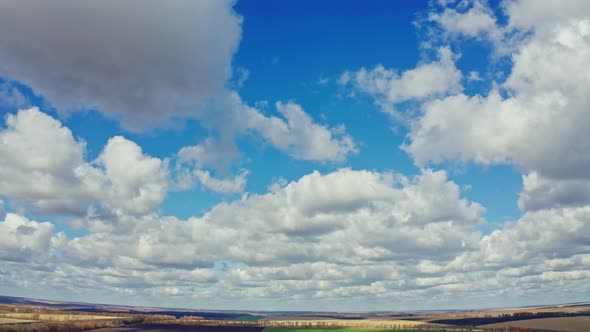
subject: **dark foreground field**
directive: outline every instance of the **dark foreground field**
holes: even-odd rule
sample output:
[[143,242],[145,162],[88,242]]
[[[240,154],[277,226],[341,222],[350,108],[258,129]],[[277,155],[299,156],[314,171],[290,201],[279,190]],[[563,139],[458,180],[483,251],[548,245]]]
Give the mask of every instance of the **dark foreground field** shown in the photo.
[[134,325],[130,325],[114,328],[97,329],[93,331],[110,332],[121,332],[144,331],[160,332],[171,331],[186,331],[209,332],[260,332],[265,328],[259,327],[247,327],[225,326],[201,326],[173,324],[136,324]]
[[[493,317],[474,317],[464,318],[442,319],[433,320],[430,322],[441,324],[461,326],[478,326],[524,320],[531,320],[553,318],[585,317],[590,317],[590,313],[582,313],[570,314],[559,312],[541,315],[536,315],[532,313],[529,315],[505,316]],[[587,332],[590,332],[590,327],[589,327]]]
[[[202,326],[170,324],[137,324],[114,328],[97,329],[92,331],[109,332],[124,332],[147,331],[157,332],[178,331],[213,332],[261,332],[263,329],[266,332],[326,332],[330,331],[349,332],[394,332],[394,330],[368,329],[350,329],[346,328],[332,329],[319,329],[313,328],[305,329],[283,328],[269,328],[247,327],[219,326]],[[395,332],[416,332],[416,330],[395,330]],[[428,331],[431,332],[444,332],[442,331]]]
[[531,319],[509,322],[484,325],[479,327],[488,328],[501,328],[508,329],[512,326],[513,327],[529,328],[535,331],[548,330],[552,331],[583,332],[590,332],[590,317],[586,316],[579,316],[577,317],[555,318],[546,318],[530,320]]

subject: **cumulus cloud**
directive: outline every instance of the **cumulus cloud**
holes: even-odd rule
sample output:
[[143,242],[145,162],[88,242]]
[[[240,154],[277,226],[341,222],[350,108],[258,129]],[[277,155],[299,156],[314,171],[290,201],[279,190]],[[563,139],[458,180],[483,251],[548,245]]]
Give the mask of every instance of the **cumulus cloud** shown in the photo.
[[[254,131],[276,147],[296,158],[308,160],[344,160],[347,155],[355,150],[352,140],[348,135],[337,134],[330,128],[316,124],[305,112],[285,111],[285,119],[265,116],[259,111],[244,104],[229,83],[232,73],[231,61],[241,39],[241,18],[233,10],[234,0],[162,3],[155,1],[122,3],[110,0],[97,3],[81,3],[69,0],[61,0],[53,4],[23,4],[17,1],[4,2],[0,15],[0,77],[23,83],[54,105],[60,114],[76,111],[96,110],[119,119],[127,129],[142,130],[164,125],[182,118],[195,118],[214,134],[208,141],[185,150],[181,155],[193,159],[198,157],[201,163],[210,167],[225,168],[240,155],[233,140],[245,131]],[[20,103],[19,92],[2,84],[0,88],[0,98]],[[246,69],[238,68],[236,86],[240,87],[249,75]],[[44,13],[43,18],[38,17],[39,10]]]
[[414,68],[400,73],[393,69],[387,69],[380,65],[370,70],[363,68],[355,72],[346,72],[341,75],[339,82],[343,85],[350,85],[355,89],[374,98],[383,111],[390,113],[394,112],[393,105],[408,101],[423,101],[433,98],[457,93],[462,90],[461,82],[462,74],[455,66],[454,60],[455,56],[448,47],[443,47],[438,50],[438,61],[420,64]]
[[[590,257],[587,234],[590,214],[587,206],[566,206],[526,212],[524,216],[483,237],[476,229],[483,221],[483,206],[461,197],[460,187],[448,180],[444,171],[423,170],[419,175],[410,178],[399,174],[343,169],[327,174],[314,172],[262,195],[251,194],[231,203],[220,203],[202,216],[183,220],[151,214],[139,217],[125,214],[114,215],[120,222],[84,236],[46,240],[53,231],[47,228],[42,238],[29,243],[43,243],[43,250],[60,249],[60,263],[41,276],[28,266],[5,257],[5,282],[17,285],[24,272],[28,281],[43,280],[43,286],[63,287],[74,292],[82,287],[100,290],[107,286],[112,293],[132,294],[150,303],[172,293],[175,303],[228,303],[240,297],[256,298],[258,303],[281,300],[286,307],[325,305],[334,299],[353,296],[359,300],[359,309],[369,301],[374,304],[394,296],[406,305],[428,298],[435,307],[449,305],[448,296],[461,294],[468,303],[477,303],[485,296],[487,303],[500,296],[497,304],[511,296],[516,299],[524,294],[545,296],[550,285],[569,295],[589,290],[583,282],[590,270]],[[11,234],[22,225],[40,227],[20,216],[10,214],[10,229],[0,234]],[[26,229],[28,236],[36,233]],[[22,253],[20,261],[29,256]],[[51,224],[39,223],[51,229]],[[560,283],[568,279],[567,287]]]
[[[527,213],[520,219],[515,222],[506,224],[503,229],[497,230],[482,238],[479,250],[462,254],[449,264],[452,268],[463,269],[491,269],[505,273],[512,271],[516,268],[520,269],[519,275],[532,275],[556,269],[555,263],[564,265],[568,260],[575,261],[585,257],[589,257],[588,235],[589,219],[589,206],[577,207],[551,208]],[[590,270],[590,265],[586,264],[578,266],[579,270]],[[543,266],[533,266],[539,263]]]
[[494,13],[489,7],[486,1],[475,0],[463,2],[456,6],[443,6],[442,12],[430,12],[427,18],[427,20],[438,24],[446,34],[452,37],[461,36],[465,36],[473,38],[491,38],[495,40],[501,37],[501,31],[499,31]]
[[121,208],[133,214],[144,214],[152,211],[167,195],[168,175],[161,160],[144,154],[138,145],[120,136],[110,138],[97,160],[104,168],[105,175],[109,180],[108,202],[113,208]]
[[90,204],[98,204],[115,209],[124,209],[127,213],[140,214],[151,212],[163,199],[167,192],[167,177],[163,164],[159,159],[146,156],[136,144],[121,137],[115,137],[110,140],[97,160],[92,162],[85,162],[85,143],[74,138],[71,131],[57,120],[35,108],[6,115],[6,128],[0,130],[0,157],[3,161],[0,167],[0,193],[16,201],[32,205],[41,212],[84,214]]
[[101,176],[93,171],[91,167],[83,162],[85,143],[74,140],[70,130],[62,126],[60,122],[41,112],[36,107],[27,110],[23,110],[14,115],[10,114],[6,115],[6,127],[0,131],[0,156],[3,161],[0,166],[0,189],[2,194],[18,200],[30,201],[38,208],[45,211],[75,211],[79,209],[80,203],[89,201],[92,195],[82,183],[79,175],[84,173],[89,186],[93,183],[101,181]]
[[471,161],[486,165],[501,163],[514,163],[524,171],[537,171],[544,176],[554,178],[588,178],[590,147],[586,128],[590,123],[586,107],[590,90],[590,79],[581,68],[590,66],[590,21],[586,19],[565,19],[561,21],[554,21],[550,29],[542,29],[544,20],[539,19],[539,29],[535,29],[529,39],[523,42],[512,56],[513,67],[510,75],[501,87],[501,91],[495,90],[484,96],[469,96],[460,94],[427,102],[423,108],[424,114],[415,119],[408,136],[410,142],[402,147],[415,158],[416,164],[423,165],[429,162],[438,163],[447,160]]
[[[470,289],[485,289],[490,293],[524,295],[537,291],[552,292],[552,286],[564,293],[573,294],[576,287],[582,293],[590,291],[580,283],[590,270],[590,254],[588,242],[589,165],[587,127],[590,120],[586,111],[590,82],[582,69],[589,65],[590,9],[585,2],[571,2],[562,8],[559,2],[507,1],[502,7],[507,17],[507,25],[484,28],[503,32],[500,41],[510,45],[511,72],[507,79],[485,95],[467,95],[463,93],[436,99],[423,103],[423,112],[414,119],[408,135],[409,143],[402,146],[414,159],[418,165],[446,162],[473,162],[484,165],[503,164],[514,164],[523,171],[523,186],[518,203],[523,212],[522,217],[481,238],[477,249],[464,252],[449,263],[428,265],[429,270],[459,277],[460,282],[448,284],[445,288],[455,294],[468,284]],[[456,29],[448,25],[449,34],[454,31],[464,36],[479,38],[478,29]],[[469,19],[469,13],[465,12],[455,19]],[[480,282],[472,278],[476,275],[481,276]],[[493,278],[494,282],[487,282],[486,278]]]
[[[74,239],[62,248],[62,253],[74,264],[80,264],[113,266],[123,259],[153,266],[174,267],[188,269],[211,267],[217,261],[232,261],[250,266],[285,267],[295,264],[323,262],[345,264],[370,264],[386,260],[394,261],[422,257],[432,259],[447,259],[475,244],[478,239],[471,234],[475,226],[483,222],[481,215],[484,210],[480,205],[461,198],[459,186],[447,180],[445,173],[427,170],[414,178],[407,178],[400,175],[343,169],[326,175],[314,172],[271,193],[263,195],[250,195],[231,203],[221,203],[201,217],[182,221],[169,217],[145,216],[129,232],[94,233],[86,237]],[[128,227],[128,222],[120,224]],[[90,248],[100,247],[99,251]]]
[[517,1],[507,1],[504,5],[508,18],[509,26],[515,28],[533,29],[537,32],[549,31],[555,27],[569,21],[573,21],[586,20],[590,11],[590,5],[587,1],[581,0],[575,0],[564,3],[557,0],[543,0],[539,1],[531,0],[519,0]]
[[8,213],[3,221],[0,221],[0,260],[4,261],[40,263],[45,264],[54,259],[52,256],[54,247],[59,240],[54,233],[54,228],[53,224],[46,222],[39,223],[13,213]]
[[231,73],[231,60],[241,38],[241,19],[232,9],[233,1],[176,1],[172,3],[152,1],[134,1],[123,3],[116,1],[103,1],[95,3],[61,0],[51,4],[45,3],[24,4],[19,1],[7,1],[2,4],[0,17],[0,76],[22,82],[50,101],[60,112],[95,109],[110,115],[121,116],[125,127],[133,129],[142,129],[176,116],[185,116],[194,111],[197,104],[224,91],[226,80]]
[[525,211],[533,211],[550,208],[573,206],[584,206],[590,204],[590,181],[586,180],[572,179],[561,179],[557,180],[544,177],[537,172],[533,172],[523,176],[523,188],[520,194],[518,203],[520,208]]

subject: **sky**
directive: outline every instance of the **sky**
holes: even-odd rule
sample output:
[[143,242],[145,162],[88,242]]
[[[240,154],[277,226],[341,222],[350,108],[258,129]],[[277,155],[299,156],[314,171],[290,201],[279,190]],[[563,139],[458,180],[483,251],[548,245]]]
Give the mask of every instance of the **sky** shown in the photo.
[[590,21],[590,3],[584,0],[424,1],[225,1],[87,1],[61,0],[37,3],[7,0],[0,7],[0,294],[84,302],[214,309],[356,311],[479,308],[588,301],[590,293],[590,114]]

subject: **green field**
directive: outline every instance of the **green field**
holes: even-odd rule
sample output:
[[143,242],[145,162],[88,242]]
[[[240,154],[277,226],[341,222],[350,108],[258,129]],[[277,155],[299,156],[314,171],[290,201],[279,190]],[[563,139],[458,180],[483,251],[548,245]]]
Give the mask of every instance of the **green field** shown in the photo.
[[[394,330],[390,329],[374,329],[352,328],[292,328],[272,327],[268,327],[263,330],[263,332],[334,332],[334,330],[338,330],[338,332],[412,332],[421,331],[415,329],[411,330],[403,329],[399,330],[399,329]],[[423,331],[436,332],[445,332],[440,330],[425,330]]]

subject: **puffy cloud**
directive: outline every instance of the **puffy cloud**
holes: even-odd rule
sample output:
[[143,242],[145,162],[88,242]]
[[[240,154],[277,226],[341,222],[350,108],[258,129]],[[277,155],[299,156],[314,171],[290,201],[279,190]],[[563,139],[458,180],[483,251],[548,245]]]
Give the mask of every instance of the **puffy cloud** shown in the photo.
[[495,38],[499,37],[495,18],[494,14],[485,1],[476,1],[460,3],[458,8],[451,8],[445,6],[442,12],[431,12],[428,16],[428,20],[436,23],[441,26],[444,32],[450,35],[462,35],[474,38],[479,38],[485,35]]
[[584,206],[590,204],[590,181],[577,179],[561,179],[557,180],[544,177],[537,172],[533,172],[523,176],[523,188],[520,195],[518,203],[520,208],[525,211],[533,211],[550,208],[573,206]]
[[[27,5],[12,0],[3,4],[0,16],[0,76],[26,84],[36,93],[46,98],[62,114],[73,111],[94,109],[122,120],[123,125],[128,129],[139,130],[168,124],[172,121],[189,117],[197,119],[207,128],[218,135],[203,143],[183,150],[180,156],[190,159],[198,158],[202,167],[226,168],[240,154],[234,142],[236,136],[252,131],[269,140],[271,144],[295,158],[307,160],[344,160],[347,155],[356,151],[353,140],[340,131],[316,124],[305,112],[292,110],[296,106],[288,106],[284,112],[279,110],[286,119],[265,116],[257,110],[244,105],[235,91],[231,91],[228,80],[232,75],[231,60],[238,46],[241,35],[241,19],[233,10],[234,0],[183,1],[163,3],[157,1],[120,3],[111,0],[98,3],[81,3],[70,0],[61,0],[50,6],[45,4]],[[0,98],[20,103],[18,92],[2,85],[0,91]],[[247,70],[238,68],[237,87],[241,86],[247,77]],[[44,13],[42,20],[38,16],[39,10]]]
[[[589,239],[588,234],[590,223],[590,206],[577,207],[551,208],[527,213],[520,219],[515,222],[506,224],[504,228],[494,231],[480,240],[479,250],[462,254],[449,265],[453,268],[464,270],[473,269],[492,269],[498,273],[504,273],[508,271],[515,271],[514,267],[520,269],[518,276],[539,274],[558,268],[557,264],[568,270],[573,270],[573,266],[580,270],[590,271],[590,266],[587,259],[590,255]],[[568,260],[578,261],[583,257],[587,263],[578,266],[566,264]]]
[[4,261],[23,262],[31,262],[45,264],[54,258],[52,256],[53,249],[59,240],[54,234],[54,228],[53,224],[46,222],[40,223],[12,213],[8,213],[3,221],[0,222],[0,260]]
[[[518,204],[525,214],[519,219],[506,225],[479,240],[479,249],[464,252],[448,264],[437,267],[446,273],[463,275],[462,284],[478,288],[477,281],[468,281],[472,275],[480,275],[480,280],[494,278],[497,283],[479,283],[486,291],[523,296],[541,292],[550,293],[554,287],[567,296],[552,294],[553,298],[567,298],[590,291],[581,281],[590,271],[590,252],[587,235],[589,222],[588,211],[590,199],[589,172],[590,161],[587,129],[590,119],[587,109],[590,80],[581,68],[590,66],[590,11],[586,3],[572,2],[563,7],[556,2],[510,1],[503,6],[509,23],[501,28],[506,34],[500,41],[511,45],[508,49],[512,62],[511,72],[506,80],[486,95],[471,96],[460,94],[427,102],[423,106],[423,113],[415,119],[408,135],[409,143],[402,146],[419,165],[448,161],[473,162],[484,165],[514,164],[524,172],[523,185]],[[448,288],[456,293],[460,288]]]
[[[402,306],[415,305],[427,298],[434,307],[449,306],[449,295],[465,297],[466,303],[502,303],[508,298],[516,300],[524,295],[541,300],[555,286],[566,297],[590,290],[583,282],[590,270],[589,230],[590,214],[587,206],[547,208],[528,212],[520,219],[482,237],[477,231],[484,209],[478,204],[464,199],[458,186],[447,179],[445,172],[425,170],[419,175],[409,178],[398,174],[343,169],[327,174],[314,172],[263,195],[246,195],[234,202],[220,203],[202,216],[184,220],[152,214],[139,217],[122,214],[115,215],[119,222],[81,237],[54,240],[49,248],[59,248],[60,262],[42,276],[23,263],[6,263],[4,281],[16,287],[30,287],[18,284],[24,275],[33,284],[38,278],[41,285],[70,289],[73,293],[82,288],[99,293],[107,286],[111,294],[133,294],[146,303],[160,303],[163,295],[174,295],[174,303],[219,303],[226,306],[239,298],[252,298],[262,305],[268,305],[268,301],[281,301],[286,308],[332,305],[331,301],[352,296],[359,300],[359,310],[368,304],[388,306],[379,299],[398,298]],[[25,222],[25,218],[15,215],[10,217],[20,221],[6,235]]]
[[23,110],[14,115],[10,114],[6,115],[6,127],[0,131],[0,157],[3,161],[0,166],[0,193],[16,200],[31,201],[39,210],[56,212],[79,211],[81,202],[88,202],[94,196],[82,183],[81,175],[86,175],[85,180],[89,184],[96,181],[101,182],[100,174],[95,174],[89,166],[83,160],[85,144],[74,139],[70,130],[62,126],[60,122],[41,112],[36,108]]
[[[346,296],[371,289],[364,297],[371,298],[406,290],[411,291],[436,286],[450,281],[420,279],[415,282],[404,282],[417,276],[435,278],[441,267],[467,250],[476,250],[479,236],[475,228],[484,221],[481,216],[484,210],[479,204],[461,198],[460,189],[441,171],[424,170],[420,175],[408,178],[398,174],[342,169],[328,174],[314,172],[263,195],[246,195],[234,202],[219,204],[199,218],[184,220],[152,214],[140,217],[118,214],[119,223],[67,241],[60,246],[62,265],[54,283],[60,284],[70,275],[68,287],[72,288],[91,285],[100,289],[107,285],[111,289],[132,289],[135,294],[162,294],[162,287],[170,288],[180,301],[197,298],[220,301],[247,296],[263,302],[269,299],[283,299],[289,301],[325,300],[335,296]],[[92,281],[83,281],[82,275],[92,273]],[[196,287],[191,278],[196,278],[201,285]]]
[[[220,134],[202,144],[186,148],[182,153],[183,158],[196,159],[204,167],[226,168],[240,154],[234,143],[235,136],[251,131],[258,133],[274,146],[296,158],[308,160],[344,160],[348,154],[356,151],[353,140],[343,132],[316,124],[305,112],[292,110],[296,106],[289,106],[282,114],[286,118],[267,117],[257,110],[243,104],[236,92],[230,90],[228,79],[232,76],[231,60],[238,46],[241,35],[241,19],[233,10],[234,1],[181,1],[173,3],[161,3],[156,1],[120,3],[114,0],[97,3],[80,3],[69,0],[61,0],[54,4],[23,5],[17,1],[9,1],[3,4],[0,16],[0,76],[26,84],[53,104],[60,113],[93,109],[121,119],[126,129],[141,130],[189,117],[195,118],[213,132]],[[0,95],[13,100],[19,96],[13,89],[3,88]],[[238,68],[238,87],[242,84],[248,72]],[[40,10],[44,13],[42,20],[37,16]]]
[[[64,256],[79,264],[112,265],[113,261],[125,257],[155,266],[173,266],[188,269],[211,266],[217,261],[230,261],[253,266],[288,266],[292,264],[322,262],[346,264],[364,264],[385,260],[400,260],[421,257],[433,259],[447,259],[475,244],[477,238],[472,236],[473,228],[483,221],[480,215],[484,211],[480,205],[461,198],[458,186],[447,180],[445,173],[426,170],[419,177],[407,178],[391,174],[344,169],[325,175],[314,172],[272,193],[246,196],[236,202],[219,204],[202,217],[181,221],[174,218],[159,218],[147,215],[127,232],[96,233],[70,241],[62,251]],[[97,245],[101,250],[90,250]],[[130,222],[120,224],[127,228]]]
[[151,212],[167,195],[168,175],[160,159],[145,155],[138,145],[120,136],[110,138],[97,161],[103,166],[110,185],[108,196],[109,205],[115,208],[122,208],[130,213],[143,214]]
[[241,33],[241,20],[232,9],[233,1],[178,1],[171,3],[134,1],[123,3],[116,1],[103,1],[95,3],[61,0],[51,4],[46,3],[24,4],[19,1],[3,2],[0,18],[0,75],[24,83],[46,98],[61,111],[96,109],[107,114],[121,115],[125,126],[132,129],[142,129],[176,116],[186,116],[195,111],[195,105],[222,92],[231,73],[231,59],[239,44]]
[[590,124],[590,116],[586,110],[590,93],[590,77],[581,69],[590,66],[590,21],[583,19],[561,20],[543,33],[533,32],[531,36],[521,44],[512,56],[513,65],[511,74],[501,87],[503,91],[494,90],[486,96],[468,96],[460,94],[428,102],[423,107],[424,114],[415,119],[408,136],[410,142],[402,147],[415,158],[416,164],[423,165],[429,162],[439,163],[445,160],[473,161],[482,164],[513,163],[525,171],[537,171],[544,176],[552,178],[589,178],[590,148],[586,127]]
[[575,0],[564,3],[557,0],[543,0],[539,1],[531,0],[519,0],[517,1],[506,1],[504,4],[505,11],[508,17],[510,27],[515,28],[534,29],[537,33],[543,30],[547,31],[553,29],[556,25],[560,25],[569,21],[577,21],[587,19],[590,11],[590,5],[587,1],[581,0]]
[[167,192],[167,175],[164,164],[158,159],[146,156],[136,144],[121,137],[115,137],[110,140],[97,160],[91,163],[84,161],[85,143],[74,138],[70,130],[55,119],[35,108],[6,115],[6,128],[0,130],[0,157],[3,161],[0,167],[0,193],[15,201],[33,205],[38,210],[45,213],[63,213],[84,214],[89,205],[97,204],[114,209],[124,209],[126,213],[143,214],[151,212],[164,198]]
[[387,69],[380,65],[371,70],[363,68],[355,72],[345,72],[340,78],[339,82],[344,85],[352,85],[353,88],[374,98],[377,104],[386,112],[394,112],[393,105],[408,101],[423,101],[433,98],[457,93],[462,90],[461,82],[462,74],[455,66],[452,51],[447,47],[438,49],[438,61],[420,64],[415,68],[399,73],[392,69]]

